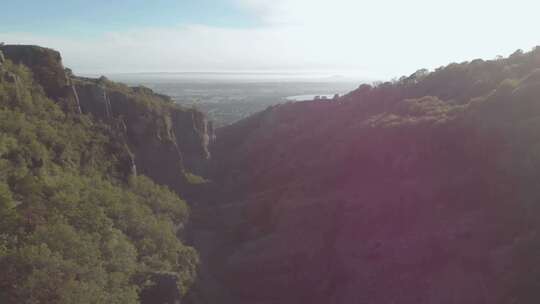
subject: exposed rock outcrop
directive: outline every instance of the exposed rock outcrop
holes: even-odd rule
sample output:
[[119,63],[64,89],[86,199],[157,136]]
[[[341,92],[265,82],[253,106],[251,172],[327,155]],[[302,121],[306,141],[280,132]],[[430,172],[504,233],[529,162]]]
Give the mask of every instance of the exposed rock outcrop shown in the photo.
[[3,45],[0,49],[12,62],[23,64],[30,68],[36,80],[43,88],[48,97],[60,103],[66,111],[76,114],[88,114],[112,127],[118,139],[120,146],[125,146],[126,164],[126,174],[140,173],[149,176],[155,181],[179,192],[187,187],[188,182],[185,176],[186,171],[200,175],[206,173],[207,163],[210,157],[208,146],[210,139],[214,138],[213,129],[204,114],[194,109],[188,109],[175,105],[168,96],[157,94],[148,88],[140,87],[131,88],[121,84],[110,81],[104,77],[92,79],[73,76],[70,70],[63,67],[60,54],[54,50],[36,46],[20,45]]
[[76,113],[78,108],[77,101],[74,95],[71,87],[70,80],[64,69],[60,53],[54,50],[37,46],[27,45],[2,45],[0,48],[6,58],[17,64],[23,64],[31,70],[36,80],[43,88],[48,97],[56,101],[67,111]]
[[41,84],[48,96],[54,100],[65,97],[65,89],[68,85],[69,81],[62,65],[60,53],[54,50],[37,46],[23,45],[5,45],[0,47],[0,49],[8,59],[17,64],[23,64],[30,68],[39,84]]
[[192,172],[198,174],[203,174],[210,156],[207,149],[209,142],[209,131],[207,119],[202,113],[194,109],[186,109],[173,104],[169,97],[153,93],[150,89],[140,87],[132,88],[110,81],[103,77],[98,79],[74,78],[74,87],[80,102],[82,112],[110,124],[121,125],[125,136],[126,142],[134,156],[138,172],[148,176],[157,182],[166,185],[178,191],[185,187],[187,182],[184,176],[184,172]]
[[210,154],[208,150],[208,146],[211,139],[215,137],[211,123],[207,119],[205,115],[201,112],[193,110],[176,110],[171,112],[172,127],[179,147],[183,154],[184,158],[184,164],[190,171],[200,175],[206,175],[206,171],[207,163],[210,158]]

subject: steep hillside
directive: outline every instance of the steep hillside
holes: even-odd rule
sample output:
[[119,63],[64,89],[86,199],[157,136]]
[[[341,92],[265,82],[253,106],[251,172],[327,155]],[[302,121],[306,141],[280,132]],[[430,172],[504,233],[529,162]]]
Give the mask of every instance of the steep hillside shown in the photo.
[[[143,88],[133,89],[107,81],[76,78],[63,68],[59,52],[35,46],[0,46],[0,303],[177,303],[195,279],[198,260],[197,252],[182,241],[189,214],[187,203],[162,184],[180,193],[194,179],[190,171],[201,170],[209,155],[206,147],[208,140],[206,120],[202,114],[194,110],[178,108],[165,98]],[[102,95],[107,101],[107,116],[98,113]]]
[[[168,98],[143,87],[131,88],[108,80],[77,77],[63,67],[58,51],[32,46],[0,46],[0,293],[0,303],[171,303],[185,300],[189,303],[281,304],[294,303],[406,303],[537,303],[540,298],[540,235],[540,98],[540,47],[528,53],[518,51],[506,59],[451,64],[431,72],[421,70],[393,82],[362,86],[337,100],[294,103],[275,106],[216,132],[201,112],[176,106]],[[178,194],[197,199],[191,211]],[[197,174],[212,179],[209,184]]]
[[79,101],[82,113],[91,114],[95,119],[115,126],[123,132],[126,145],[130,148],[134,158],[134,165],[137,171],[150,177],[157,182],[168,186],[180,193],[188,188],[189,180],[185,175],[192,173],[201,174],[206,173],[206,164],[210,156],[207,147],[211,137],[213,137],[211,125],[203,114],[195,109],[186,109],[173,104],[169,97],[156,94],[149,89],[142,87],[131,88],[121,84],[112,82],[103,77],[98,79],[73,78],[74,87]]
[[88,114],[94,119],[110,126],[122,135],[118,138],[130,149],[131,159],[130,170],[134,170],[150,177],[157,182],[168,186],[178,192],[189,191],[189,173],[202,174],[206,173],[206,164],[210,156],[207,147],[210,141],[214,137],[212,125],[200,111],[176,106],[168,96],[157,94],[147,88],[141,87],[131,88],[125,85],[107,80],[106,78],[92,79],[73,76],[70,70],[63,67],[60,54],[56,51],[36,46],[16,45],[5,45],[0,48],[6,57],[15,63],[22,64],[30,68],[36,80],[43,88],[47,96],[58,103],[67,113]]
[[79,111],[76,99],[74,95],[69,76],[64,69],[61,61],[61,57],[60,53],[54,50],[37,46],[23,45],[2,45],[0,48],[6,58],[8,58],[12,63],[25,65],[32,71],[33,77],[36,81],[43,89],[46,96],[61,106],[64,111],[69,112],[77,112]]
[[292,103],[273,107],[233,125],[218,130],[217,139],[211,150],[214,164],[212,177],[222,191],[217,195],[224,204],[210,204],[195,211],[195,239],[202,256],[210,260],[193,297],[202,303],[249,303],[536,303],[540,297],[538,285],[539,266],[540,193],[538,189],[540,160],[540,47],[529,53],[517,52],[508,58],[489,61],[478,60],[442,67],[431,73],[422,70],[396,81],[373,86],[365,85],[336,101]]

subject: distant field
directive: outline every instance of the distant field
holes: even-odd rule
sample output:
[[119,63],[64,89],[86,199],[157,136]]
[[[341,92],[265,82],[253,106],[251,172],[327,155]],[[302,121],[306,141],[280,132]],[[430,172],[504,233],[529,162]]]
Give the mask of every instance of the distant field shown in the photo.
[[132,74],[110,75],[111,79],[124,82],[130,85],[144,85],[159,93],[169,95],[181,105],[194,106],[206,112],[217,128],[232,123],[264,109],[269,106],[290,101],[311,100],[317,96],[326,97],[330,99],[336,94],[344,94],[356,88],[365,81],[342,77],[306,74],[248,73],[182,73],[178,74]]

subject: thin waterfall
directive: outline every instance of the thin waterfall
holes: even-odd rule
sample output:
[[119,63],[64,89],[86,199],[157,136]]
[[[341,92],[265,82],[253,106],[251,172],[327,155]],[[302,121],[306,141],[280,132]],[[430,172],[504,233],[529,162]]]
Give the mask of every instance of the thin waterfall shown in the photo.
[[75,86],[76,85],[71,84],[71,86],[75,99],[78,112],[78,114],[82,114],[82,109],[80,103],[80,101],[77,90]]
[[135,160],[133,156],[130,158],[131,164],[131,171],[133,172],[131,172],[133,176],[137,176],[137,169]]
[[112,118],[112,108],[110,102],[110,100],[107,94],[106,89],[103,89],[103,98],[105,105],[106,115],[108,119]]

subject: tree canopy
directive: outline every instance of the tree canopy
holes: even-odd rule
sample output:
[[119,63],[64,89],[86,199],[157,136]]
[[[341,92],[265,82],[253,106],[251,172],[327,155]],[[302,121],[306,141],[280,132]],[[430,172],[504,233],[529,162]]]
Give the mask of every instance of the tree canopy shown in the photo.
[[96,122],[87,116],[64,113],[55,101],[48,98],[26,67],[7,61],[0,67],[0,270],[0,303],[137,303],[140,291],[150,283],[151,275],[160,272],[172,273],[177,277],[180,290],[185,291],[194,279],[198,258],[194,249],[183,244],[179,237],[190,213],[186,203],[174,193],[143,176],[124,176],[119,164],[127,152],[118,144],[110,127]]

